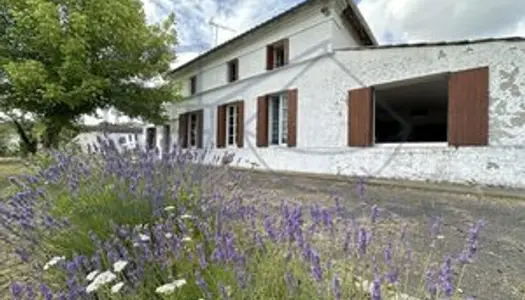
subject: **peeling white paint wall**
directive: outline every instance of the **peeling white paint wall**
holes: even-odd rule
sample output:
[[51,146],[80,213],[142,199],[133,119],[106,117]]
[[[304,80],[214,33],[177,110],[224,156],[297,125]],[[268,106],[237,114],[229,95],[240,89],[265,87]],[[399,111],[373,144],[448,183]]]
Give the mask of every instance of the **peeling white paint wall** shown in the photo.
[[[234,85],[216,89],[199,98],[200,101],[186,101],[177,107],[182,111],[204,107],[204,146],[213,147],[215,138],[215,123],[216,105],[239,99],[245,100],[245,147],[241,149],[213,149],[208,157],[209,161],[227,152],[235,154],[234,165],[275,170],[366,176],[397,179],[443,181],[460,183],[475,182],[483,184],[525,187],[525,42],[493,42],[459,46],[411,47],[364,50],[340,51],[287,67]],[[432,74],[473,68],[488,65],[490,69],[490,147],[467,147],[455,148],[437,144],[422,144],[380,145],[369,148],[347,148],[347,100],[348,90],[366,85],[379,84]],[[298,123],[296,148],[279,147],[255,148],[256,96],[289,88],[298,88]]]
[[[525,188],[525,42],[494,42],[452,46],[400,47],[364,50],[332,51],[334,47],[349,47],[357,44],[351,36],[343,34],[341,22],[334,12],[328,17],[321,14],[318,6],[306,9],[304,14],[299,14],[287,25],[260,36],[257,42],[251,42],[228,53],[207,59],[198,69],[178,75],[183,81],[196,72],[202,77],[199,93],[170,108],[172,141],[177,140],[178,114],[199,108],[204,110],[204,146],[211,149],[207,158],[210,163],[228,152],[236,155],[233,165],[275,170],[415,180],[443,181],[461,183],[474,182],[491,185],[500,185]],[[379,145],[368,148],[347,148],[347,96],[350,89],[435,74],[474,68],[489,65],[490,95],[489,147],[467,147],[455,148],[437,144],[423,144]],[[293,88],[298,88],[297,148],[275,147],[259,148],[255,146],[256,122],[256,102],[258,96]],[[245,133],[244,148],[214,149],[216,133],[216,109],[218,105],[244,99],[245,115]],[[285,67],[267,72],[265,68],[265,45],[284,37],[290,37],[291,63]],[[226,61],[239,57],[240,81],[226,85]],[[163,127],[157,127],[157,146],[161,149]]]

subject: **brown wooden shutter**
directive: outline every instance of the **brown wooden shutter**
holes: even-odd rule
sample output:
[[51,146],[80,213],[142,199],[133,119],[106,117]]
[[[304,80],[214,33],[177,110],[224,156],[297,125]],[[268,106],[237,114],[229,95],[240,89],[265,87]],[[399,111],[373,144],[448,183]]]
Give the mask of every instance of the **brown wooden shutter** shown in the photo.
[[288,147],[295,147],[297,142],[297,124],[298,102],[297,104],[298,93],[297,89],[293,89],[288,91],[288,96],[287,94],[288,102],[288,137],[287,141]]
[[188,129],[187,124],[188,126],[188,116],[185,112],[185,114],[180,114],[179,117],[179,125],[178,136],[179,134],[178,141],[179,145],[178,146],[182,148],[187,148],[188,146],[188,140],[187,135]]
[[448,144],[454,146],[483,146],[488,145],[489,89],[489,71],[488,67],[483,67],[474,69],[452,73],[449,78],[448,89]]
[[285,39],[281,42],[283,43],[284,55],[284,63],[285,65],[289,63],[289,39]]
[[274,54],[273,56],[274,49],[273,45],[268,45],[266,49],[267,49],[266,54],[266,69],[268,70],[272,70],[274,65]]
[[224,105],[219,105],[217,108],[217,131],[216,142],[217,148],[224,148],[226,145],[226,106]]
[[237,130],[236,135],[237,141],[237,146],[241,148],[243,147],[244,139],[244,101],[238,101],[237,104]]
[[257,112],[256,135],[256,140],[257,138],[256,145],[259,147],[268,147],[268,96],[259,96],[257,102]]
[[367,147],[373,145],[373,91],[371,87],[367,87],[349,91],[348,116],[348,144],[352,147]]
[[197,116],[197,148],[203,148],[203,110],[200,110],[196,112]]

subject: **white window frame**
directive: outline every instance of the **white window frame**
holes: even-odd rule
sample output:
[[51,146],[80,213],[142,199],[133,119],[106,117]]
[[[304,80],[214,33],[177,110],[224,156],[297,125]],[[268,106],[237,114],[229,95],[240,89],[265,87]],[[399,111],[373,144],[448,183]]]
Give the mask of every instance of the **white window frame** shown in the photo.
[[[238,119],[238,106],[235,104],[231,104],[226,106],[226,146],[230,147],[234,147],[237,146],[237,131],[238,123],[237,125]],[[232,128],[233,132],[234,133],[230,134],[230,128]]]
[[[268,112],[268,144],[271,146],[280,146],[287,145],[288,139],[288,125],[287,127],[288,118],[287,114],[288,108],[288,101],[286,93],[280,93],[280,94],[269,95]],[[279,99],[278,124],[278,142],[274,144],[273,137],[273,126],[272,126],[274,119],[273,112],[273,108],[275,99]],[[287,109],[283,109],[284,106]]]
[[[198,131],[199,121],[198,114],[194,113],[190,113],[189,115],[188,113],[187,124],[187,140],[188,148],[195,149],[197,148],[198,144]],[[192,118],[195,118],[195,127],[193,131],[193,133],[192,130]],[[192,142],[192,133],[194,134],[195,139]]]

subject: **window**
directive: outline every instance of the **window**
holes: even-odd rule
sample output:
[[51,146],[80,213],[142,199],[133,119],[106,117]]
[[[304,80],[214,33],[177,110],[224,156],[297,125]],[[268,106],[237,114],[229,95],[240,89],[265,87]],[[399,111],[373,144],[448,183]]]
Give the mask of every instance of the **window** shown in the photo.
[[122,136],[118,138],[118,144],[120,145],[124,145],[126,142],[126,137],[124,136]]
[[155,148],[156,146],[156,129],[155,127],[151,127],[146,129],[146,146],[148,150],[151,150]]
[[298,93],[297,89],[293,89],[280,93],[267,95],[258,97],[257,102],[256,143],[258,147],[266,147],[269,145],[286,145],[289,147],[295,147],[297,142],[297,123],[298,101]]
[[182,148],[201,148],[203,141],[203,110],[199,110],[179,115],[179,133],[180,143]]
[[217,106],[217,147],[222,148],[226,146],[232,146],[243,147],[244,132],[244,115],[244,101],[237,101]]
[[194,95],[196,93],[197,89],[197,78],[198,77],[194,76],[190,78],[190,95]]
[[285,54],[284,45],[279,45],[275,47],[274,46],[273,52],[274,50],[274,61],[275,59],[274,67],[277,68],[282,66],[285,65]]
[[283,66],[288,64],[289,58],[289,43],[288,39],[283,39],[283,40],[267,46],[267,70],[272,70]]
[[231,60],[233,61],[228,62],[228,82],[233,82],[238,80],[238,59]]
[[488,145],[489,93],[489,71],[487,67],[476,68],[445,74],[441,74],[422,77],[370,87],[359,88],[349,92],[348,128],[348,141],[350,147],[368,147],[377,144],[400,143],[404,142],[413,143],[445,143],[451,146],[483,146]]
[[287,138],[288,130],[287,125],[288,109],[288,105],[285,93],[284,94],[274,95],[269,97],[269,140],[271,145],[278,145],[287,143]]
[[227,131],[226,138],[227,136],[227,146],[231,146],[236,144],[236,140],[237,120],[237,106],[235,105],[228,105],[226,108]]
[[195,114],[191,114],[189,115],[188,124],[188,132],[187,132],[189,144],[190,147],[196,147],[197,145],[197,138],[198,132],[197,134],[198,122],[198,116]]
[[426,142],[447,142],[447,127],[448,87],[447,76],[443,76],[420,78],[417,80],[400,82],[385,86],[379,86],[375,88],[375,119],[374,123],[375,131],[375,143]]
[[164,140],[163,149],[164,153],[168,153],[170,152],[171,142],[171,127],[169,124],[165,124],[167,125],[164,125],[164,137],[163,142]]

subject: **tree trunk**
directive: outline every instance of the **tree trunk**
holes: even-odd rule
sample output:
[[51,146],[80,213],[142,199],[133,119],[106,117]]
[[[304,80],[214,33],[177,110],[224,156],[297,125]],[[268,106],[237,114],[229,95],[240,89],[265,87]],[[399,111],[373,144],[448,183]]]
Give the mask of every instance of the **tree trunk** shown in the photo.
[[59,145],[59,137],[63,127],[61,123],[52,120],[48,120],[50,121],[45,122],[45,130],[42,139],[42,144],[45,149],[57,149]]
[[36,154],[37,150],[37,140],[33,135],[32,133],[27,133],[22,124],[15,119],[11,119],[14,125],[22,143],[20,151],[25,155],[28,154]]

